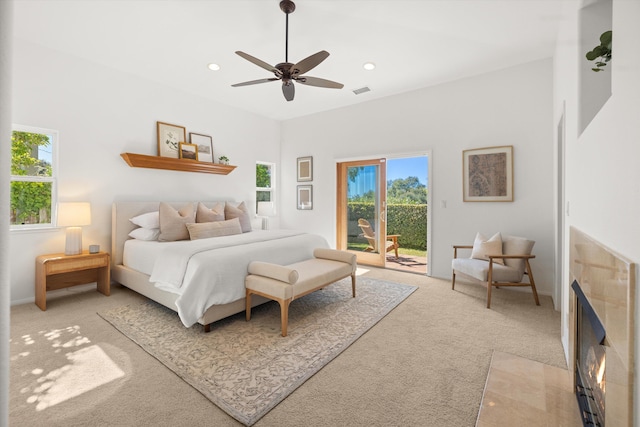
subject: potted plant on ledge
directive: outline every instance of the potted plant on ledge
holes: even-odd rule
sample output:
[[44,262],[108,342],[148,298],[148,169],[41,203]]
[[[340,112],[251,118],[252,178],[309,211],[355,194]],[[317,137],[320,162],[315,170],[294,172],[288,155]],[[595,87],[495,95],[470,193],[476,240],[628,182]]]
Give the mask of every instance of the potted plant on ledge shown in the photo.
[[600,37],[600,45],[597,46],[590,51],[585,54],[587,60],[592,61],[596,61],[595,66],[591,71],[598,72],[603,71],[608,62],[611,60],[612,54],[612,31],[610,30],[603,33]]
[[220,164],[228,165],[229,164],[229,160],[227,156],[220,156],[219,159],[218,158]]

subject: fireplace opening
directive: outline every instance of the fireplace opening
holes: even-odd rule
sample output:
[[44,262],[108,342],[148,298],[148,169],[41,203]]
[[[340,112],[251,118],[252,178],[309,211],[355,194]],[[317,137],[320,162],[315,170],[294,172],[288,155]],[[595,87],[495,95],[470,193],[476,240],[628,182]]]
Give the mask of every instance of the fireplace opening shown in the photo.
[[605,337],[605,329],[590,303],[582,291],[578,282],[574,281],[572,285],[576,295],[576,371],[576,394],[584,426],[605,426],[605,397],[606,385],[605,364],[606,364],[604,343]]

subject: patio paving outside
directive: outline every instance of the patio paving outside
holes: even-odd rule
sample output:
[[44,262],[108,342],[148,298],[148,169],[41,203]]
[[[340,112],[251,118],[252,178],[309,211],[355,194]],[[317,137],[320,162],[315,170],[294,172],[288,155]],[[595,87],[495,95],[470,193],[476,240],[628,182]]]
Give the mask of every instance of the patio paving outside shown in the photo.
[[396,259],[395,255],[387,254],[385,268],[421,274],[426,274],[427,270],[427,258],[423,257],[401,254]]

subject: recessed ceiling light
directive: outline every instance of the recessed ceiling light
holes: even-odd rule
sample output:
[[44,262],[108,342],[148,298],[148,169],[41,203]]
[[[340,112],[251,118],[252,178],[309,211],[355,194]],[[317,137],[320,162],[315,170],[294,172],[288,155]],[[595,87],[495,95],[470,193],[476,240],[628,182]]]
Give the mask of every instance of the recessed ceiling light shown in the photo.
[[366,70],[374,70],[376,67],[377,66],[373,63],[371,62],[367,62],[363,64],[363,68]]
[[208,63],[208,68],[213,71],[217,71],[220,70],[220,66],[219,65],[214,63],[210,63],[209,65]]

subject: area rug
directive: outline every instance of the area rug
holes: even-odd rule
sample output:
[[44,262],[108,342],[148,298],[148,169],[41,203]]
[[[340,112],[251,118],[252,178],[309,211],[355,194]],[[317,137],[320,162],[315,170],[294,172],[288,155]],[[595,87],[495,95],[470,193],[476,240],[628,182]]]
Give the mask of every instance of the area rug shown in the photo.
[[280,307],[275,301],[253,308],[251,321],[247,323],[243,312],[212,324],[211,333],[204,333],[201,324],[185,329],[176,313],[152,301],[112,309],[99,315],[165,365],[228,414],[247,426],[251,426],[308,379],[348,347],[418,288],[412,286],[358,276],[356,298],[352,298],[350,277],[292,302],[289,309],[289,324],[287,338],[280,335]]

